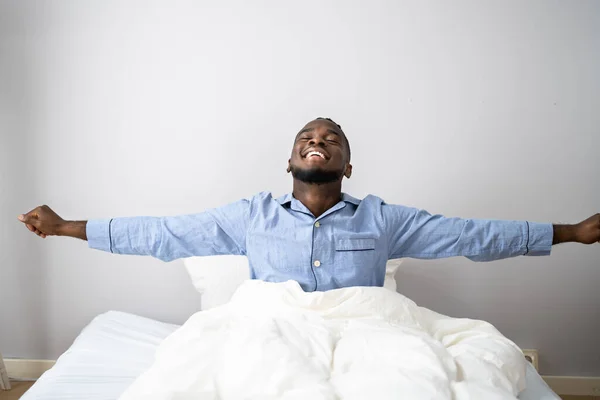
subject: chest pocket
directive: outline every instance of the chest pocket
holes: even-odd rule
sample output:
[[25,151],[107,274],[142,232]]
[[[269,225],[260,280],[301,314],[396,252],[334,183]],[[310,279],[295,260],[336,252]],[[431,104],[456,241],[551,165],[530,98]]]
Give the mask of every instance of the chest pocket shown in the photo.
[[369,238],[347,238],[345,239],[339,239],[335,241],[336,259],[336,265],[342,269],[359,267],[360,268],[372,268],[375,258],[375,239]]

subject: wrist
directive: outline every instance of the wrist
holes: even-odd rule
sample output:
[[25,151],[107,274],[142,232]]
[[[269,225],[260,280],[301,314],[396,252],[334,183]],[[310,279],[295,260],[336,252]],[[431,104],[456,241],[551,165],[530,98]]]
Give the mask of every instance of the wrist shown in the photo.
[[578,229],[577,225],[553,225],[553,234],[554,232],[553,240],[553,244],[556,244],[568,242],[574,242],[578,241]]
[[56,236],[67,236],[67,230],[68,232],[67,224],[71,221],[65,221],[63,220],[56,224],[55,231]]
[[65,236],[77,238],[86,239],[86,227],[87,221],[62,221],[57,227],[57,236]]

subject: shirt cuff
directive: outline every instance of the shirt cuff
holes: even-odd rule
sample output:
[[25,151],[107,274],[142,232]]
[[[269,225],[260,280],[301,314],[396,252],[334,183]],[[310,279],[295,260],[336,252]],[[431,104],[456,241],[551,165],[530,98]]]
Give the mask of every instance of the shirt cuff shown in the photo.
[[103,251],[112,252],[111,244],[110,229],[110,224],[113,219],[99,219],[97,220],[89,220],[86,225],[86,234],[89,247]]
[[538,223],[527,222],[529,229],[528,228],[529,234],[526,246],[526,251],[525,255],[532,256],[543,256],[550,255],[553,241],[553,228],[552,224]]

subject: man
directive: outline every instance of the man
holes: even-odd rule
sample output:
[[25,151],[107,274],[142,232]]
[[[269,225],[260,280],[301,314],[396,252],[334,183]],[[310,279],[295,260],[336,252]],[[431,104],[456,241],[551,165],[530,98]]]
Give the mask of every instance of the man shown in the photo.
[[590,244],[600,241],[600,213],[576,225],[557,225],[526,222],[459,219],[430,214],[422,210],[387,204],[380,198],[370,195],[361,201],[341,192],[343,177],[350,178],[352,171],[350,145],[340,126],[328,118],[316,118],[297,133],[287,171],[293,175],[293,192],[276,199],[266,193],[198,214],[163,218],[141,217],[83,221],[65,221],[45,205],[18,217],[30,230],[43,238],[49,235],[69,236],[87,240],[90,247],[120,254],[151,255],[166,261],[184,257],[232,254],[248,256],[252,278],[275,282],[296,280],[305,291],[326,290],[351,286],[383,286],[386,260],[395,258],[408,257],[428,259],[457,256],[464,256],[476,261],[487,261],[522,255],[549,255],[553,244],[572,242]]

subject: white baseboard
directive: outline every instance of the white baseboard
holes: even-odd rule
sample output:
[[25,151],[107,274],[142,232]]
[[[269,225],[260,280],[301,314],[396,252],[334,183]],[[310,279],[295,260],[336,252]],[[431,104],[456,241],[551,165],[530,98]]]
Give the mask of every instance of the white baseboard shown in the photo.
[[[600,377],[553,376],[542,376],[546,382],[557,394],[562,395],[600,396]],[[55,360],[10,359],[4,359],[6,369],[10,378],[16,380],[36,380],[46,371],[54,366]]]
[[543,376],[543,378],[556,394],[563,395],[595,396],[600,396],[600,377],[588,377],[566,376]]
[[45,372],[54,366],[55,362],[54,360],[43,360],[21,359],[4,359],[4,361],[9,378],[15,380],[31,381],[36,380]]

